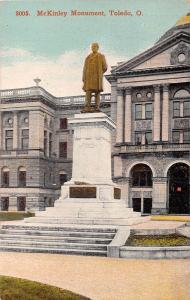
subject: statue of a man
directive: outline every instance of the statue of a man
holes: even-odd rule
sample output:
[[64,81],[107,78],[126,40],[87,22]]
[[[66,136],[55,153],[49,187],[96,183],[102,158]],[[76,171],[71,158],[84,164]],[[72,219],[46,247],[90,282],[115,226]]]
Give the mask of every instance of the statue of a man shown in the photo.
[[[85,106],[82,112],[86,112],[99,111],[100,101],[100,92],[103,91],[103,73],[105,73],[107,69],[107,66],[106,61],[104,55],[98,52],[99,47],[98,43],[94,43],[91,45],[92,53],[87,56],[85,60],[83,71],[83,89],[86,93],[85,102]],[[95,109],[94,111],[91,107],[91,102],[92,94],[96,95],[95,96]]]

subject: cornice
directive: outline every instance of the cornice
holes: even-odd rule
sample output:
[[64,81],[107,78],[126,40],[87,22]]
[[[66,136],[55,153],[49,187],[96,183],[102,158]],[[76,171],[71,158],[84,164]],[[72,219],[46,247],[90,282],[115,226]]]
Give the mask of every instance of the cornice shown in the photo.
[[180,65],[176,66],[170,66],[151,68],[134,70],[130,70],[118,71],[116,76],[117,78],[122,77],[120,78],[128,76],[129,77],[146,75],[159,74],[166,74],[171,72],[175,72],[178,73],[184,71],[190,71],[190,65]]
[[141,53],[135,57],[121,65],[115,67],[111,72],[111,74],[116,74],[126,68],[129,69],[133,68],[144,62],[154,56],[160,53],[173,45],[175,45],[177,41],[182,40],[180,41],[185,41],[189,43],[190,36],[188,33],[184,32],[179,32],[181,33],[176,33],[176,34],[161,41],[145,51]]

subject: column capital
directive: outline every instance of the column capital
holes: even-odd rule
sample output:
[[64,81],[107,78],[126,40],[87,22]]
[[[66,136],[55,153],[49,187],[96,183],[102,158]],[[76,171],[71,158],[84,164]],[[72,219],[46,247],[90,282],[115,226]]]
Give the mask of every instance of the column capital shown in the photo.
[[126,89],[122,88],[117,88],[117,95],[119,96],[123,96],[124,94],[124,90]]
[[166,83],[162,85],[163,89],[163,92],[168,92],[169,90],[169,85],[170,84]]
[[153,85],[154,91],[156,93],[160,93],[160,87],[162,86],[158,85]]
[[125,90],[125,95],[131,95],[132,87],[130,86],[128,87],[126,87]]

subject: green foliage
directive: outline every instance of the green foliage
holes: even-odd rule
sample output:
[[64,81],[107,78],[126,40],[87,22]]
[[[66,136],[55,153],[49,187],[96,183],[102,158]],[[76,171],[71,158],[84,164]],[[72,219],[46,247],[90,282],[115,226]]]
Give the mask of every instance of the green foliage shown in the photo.
[[0,212],[0,221],[8,221],[17,220],[21,220],[28,217],[32,217],[36,215],[35,214],[30,212]]
[[1,300],[90,300],[90,299],[71,292],[66,290],[61,289],[56,287],[43,284],[36,282],[23,279],[4,276],[0,276],[0,294]]
[[173,234],[174,235],[157,235],[159,236],[153,235],[143,235],[145,236],[139,235],[131,235],[127,241],[126,244],[126,246],[150,246],[154,247],[158,246],[162,247],[171,246],[190,246],[190,238],[185,237]]

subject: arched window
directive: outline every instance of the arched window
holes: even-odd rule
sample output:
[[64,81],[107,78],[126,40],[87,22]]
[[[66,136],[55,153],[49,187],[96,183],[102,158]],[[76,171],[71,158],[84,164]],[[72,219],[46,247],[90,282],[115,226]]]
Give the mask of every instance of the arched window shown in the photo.
[[174,98],[181,98],[190,97],[190,92],[188,90],[184,89],[182,89],[178,90],[174,95]]
[[134,166],[131,171],[132,185],[134,187],[152,187],[152,172],[149,166],[148,166],[144,164],[138,164]]
[[64,184],[67,180],[67,173],[63,170],[62,169],[59,173],[59,180],[60,186]]
[[25,187],[26,185],[26,168],[22,167],[19,167],[18,172],[18,186],[21,187]]
[[10,173],[8,168],[7,167],[3,167],[2,170],[2,187],[9,187],[9,175]]

